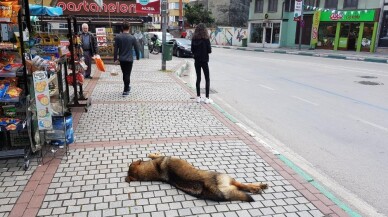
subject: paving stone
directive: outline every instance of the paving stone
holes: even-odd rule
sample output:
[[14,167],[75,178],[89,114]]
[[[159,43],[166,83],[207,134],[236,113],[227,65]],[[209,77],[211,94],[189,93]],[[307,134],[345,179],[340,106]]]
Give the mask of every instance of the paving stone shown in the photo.
[[114,209],[106,209],[102,210],[103,214],[102,212],[103,216],[115,216],[116,214],[116,210]]
[[118,216],[121,215],[125,215],[130,213],[130,208],[128,207],[126,208],[116,208],[116,213]]
[[156,205],[147,205],[142,208],[144,208],[144,212],[153,212],[157,211]]
[[178,210],[179,216],[184,216],[191,215],[192,214],[190,209],[188,208],[184,208],[186,209],[180,209]]

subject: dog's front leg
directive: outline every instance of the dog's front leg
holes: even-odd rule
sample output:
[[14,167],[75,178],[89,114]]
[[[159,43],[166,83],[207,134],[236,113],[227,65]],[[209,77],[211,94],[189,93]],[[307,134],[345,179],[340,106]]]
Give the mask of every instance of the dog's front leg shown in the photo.
[[148,158],[154,159],[164,156],[159,152],[155,153],[152,153],[148,154]]

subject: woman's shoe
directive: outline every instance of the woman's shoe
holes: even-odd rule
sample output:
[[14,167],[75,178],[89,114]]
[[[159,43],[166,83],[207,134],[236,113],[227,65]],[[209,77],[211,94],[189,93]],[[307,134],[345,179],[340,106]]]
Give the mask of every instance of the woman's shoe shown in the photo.
[[213,100],[209,99],[211,98],[207,98],[203,101],[207,104],[209,104],[213,103]]

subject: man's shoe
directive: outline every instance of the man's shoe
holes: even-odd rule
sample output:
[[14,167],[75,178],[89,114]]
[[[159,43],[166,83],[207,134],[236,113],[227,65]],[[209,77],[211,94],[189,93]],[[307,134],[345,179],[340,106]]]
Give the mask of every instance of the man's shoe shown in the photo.
[[203,101],[201,97],[199,95],[196,99],[196,102],[199,103],[202,101]]
[[88,76],[84,77],[87,79],[92,79],[94,77]]
[[129,91],[126,91],[122,93],[123,98],[124,97],[129,96]]

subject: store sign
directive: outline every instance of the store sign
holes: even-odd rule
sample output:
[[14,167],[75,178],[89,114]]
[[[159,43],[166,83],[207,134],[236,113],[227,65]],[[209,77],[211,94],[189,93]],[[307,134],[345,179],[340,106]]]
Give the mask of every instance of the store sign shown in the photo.
[[93,0],[73,0],[71,1],[59,0],[56,5],[62,8],[64,15],[74,15],[87,14],[94,15],[90,13],[97,13],[98,15],[113,16],[136,15],[136,4],[132,3],[132,1],[124,1],[104,0],[101,7]]
[[136,13],[154,14],[160,14],[160,0],[136,0]]
[[334,11],[336,12],[328,11],[322,11],[320,21],[329,21],[348,22],[376,22],[378,19],[378,13],[376,13],[376,10],[356,10],[354,11]]
[[99,47],[106,47],[107,45],[107,39],[106,28],[96,28],[96,32],[97,44]]
[[301,19],[303,7],[303,0],[297,0],[295,1],[294,14],[294,21],[300,21]]

